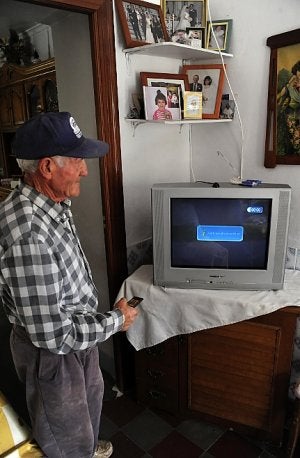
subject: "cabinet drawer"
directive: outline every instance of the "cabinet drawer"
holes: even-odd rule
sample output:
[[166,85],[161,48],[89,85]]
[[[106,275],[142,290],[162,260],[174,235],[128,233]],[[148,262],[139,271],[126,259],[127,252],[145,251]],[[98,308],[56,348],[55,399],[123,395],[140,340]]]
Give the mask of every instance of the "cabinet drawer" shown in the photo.
[[162,381],[158,384],[153,384],[147,380],[138,378],[136,380],[136,392],[138,401],[142,404],[147,406],[164,410],[171,412],[178,412],[178,378],[169,379]]

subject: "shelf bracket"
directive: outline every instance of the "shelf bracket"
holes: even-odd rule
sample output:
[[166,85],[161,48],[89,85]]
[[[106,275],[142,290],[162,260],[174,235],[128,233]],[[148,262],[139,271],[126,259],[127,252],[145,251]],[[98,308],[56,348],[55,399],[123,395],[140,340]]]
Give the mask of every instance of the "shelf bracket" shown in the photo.
[[135,137],[135,132],[137,127],[145,122],[137,120],[131,120],[130,123],[131,121],[132,128],[132,132],[133,132],[132,136]]

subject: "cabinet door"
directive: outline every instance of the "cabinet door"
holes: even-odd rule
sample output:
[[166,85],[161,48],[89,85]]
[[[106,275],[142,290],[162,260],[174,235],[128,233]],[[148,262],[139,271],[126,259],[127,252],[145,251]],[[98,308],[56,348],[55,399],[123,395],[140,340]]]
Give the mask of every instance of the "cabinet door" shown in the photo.
[[10,128],[12,125],[11,101],[10,94],[10,89],[8,88],[2,88],[0,92],[0,122],[1,130],[6,128]]
[[23,83],[19,85],[15,85],[11,87],[11,91],[10,98],[11,96],[12,117],[13,125],[18,126],[24,123],[26,119],[25,96]]
[[26,89],[27,99],[28,113],[28,117],[30,118],[41,112],[58,111],[58,102],[56,82],[55,73],[44,76],[35,79],[25,85]]
[[[195,333],[188,336],[185,350],[187,354],[186,367],[184,367],[182,384],[184,388],[181,394],[181,406],[185,411],[201,413],[206,419],[220,419],[234,426],[239,425],[249,428],[256,434],[277,442],[281,441],[287,405],[289,379],[292,353],[293,325],[288,332],[280,321],[273,320],[266,324],[248,321]],[[292,317],[292,323],[296,323],[296,317]]]

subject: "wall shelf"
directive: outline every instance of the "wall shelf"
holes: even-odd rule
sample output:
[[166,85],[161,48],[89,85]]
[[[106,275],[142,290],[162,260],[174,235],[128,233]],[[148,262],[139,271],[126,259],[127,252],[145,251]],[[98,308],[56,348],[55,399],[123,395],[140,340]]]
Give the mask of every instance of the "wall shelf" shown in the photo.
[[174,120],[147,120],[143,119],[125,118],[126,121],[131,123],[132,124],[133,132],[135,133],[136,128],[140,125],[145,124],[156,124],[175,125],[179,125],[180,129],[180,133],[183,126],[183,125],[198,124],[204,124],[221,123],[232,122],[232,119],[200,119],[194,120],[190,119]]
[[[151,44],[132,48],[127,48],[122,51],[128,56],[134,54],[154,56],[161,57],[176,58],[184,60],[194,60],[215,59],[221,56],[219,52],[202,48],[194,48],[188,45],[170,42],[164,42],[160,43]],[[228,53],[221,53],[222,57],[233,57],[233,55]]]

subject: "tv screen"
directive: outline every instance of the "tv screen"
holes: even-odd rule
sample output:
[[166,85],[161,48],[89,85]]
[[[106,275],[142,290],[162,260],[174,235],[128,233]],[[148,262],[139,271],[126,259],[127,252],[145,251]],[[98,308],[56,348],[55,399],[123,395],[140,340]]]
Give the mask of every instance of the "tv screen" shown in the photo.
[[195,183],[160,183],[152,186],[153,258],[154,284],[166,287],[220,289],[244,289],[253,290],[283,288],[291,193],[290,186],[283,184],[261,184],[256,187],[241,186],[228,183],[220,183],[218,188],[208,184],[197,182]]
[[268,258],[270,219],[272,203],[271,199],[251,199],[247,198],[227,199],[216,198],[212,200],[207,198],[171,198],[171,267],[197,267],[206,268],[217,267],[237,269],[266,269]]

